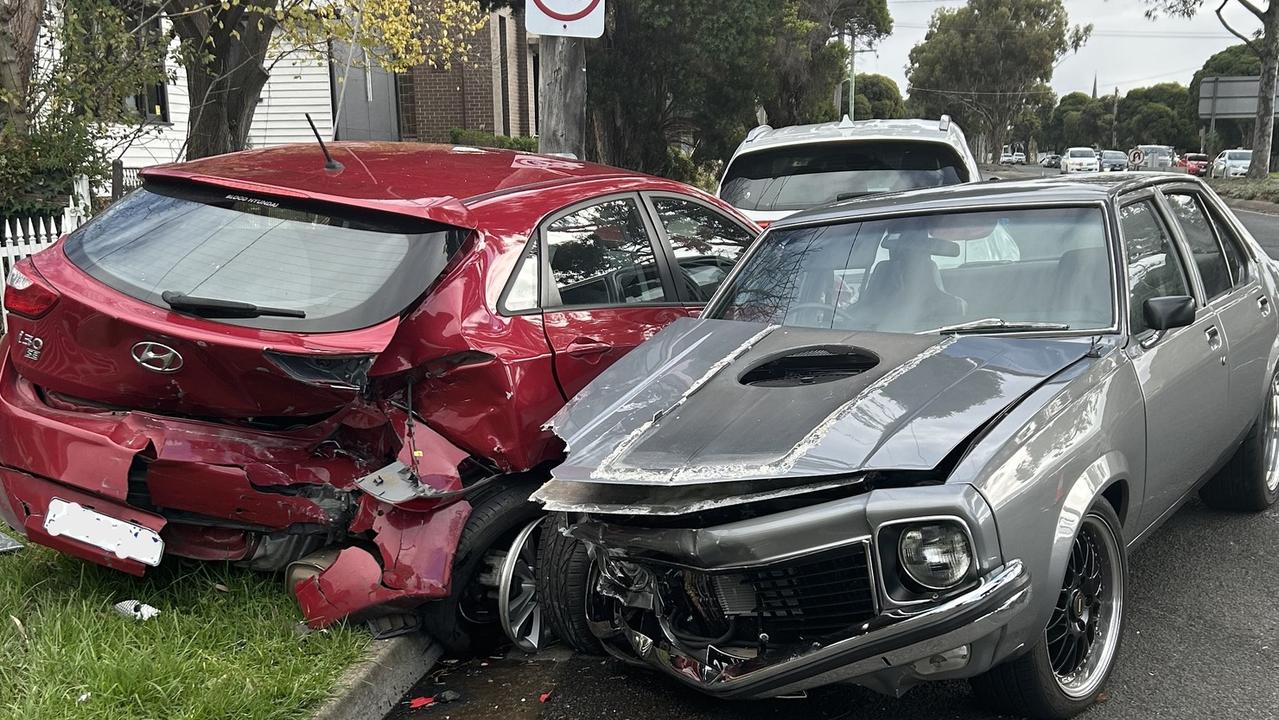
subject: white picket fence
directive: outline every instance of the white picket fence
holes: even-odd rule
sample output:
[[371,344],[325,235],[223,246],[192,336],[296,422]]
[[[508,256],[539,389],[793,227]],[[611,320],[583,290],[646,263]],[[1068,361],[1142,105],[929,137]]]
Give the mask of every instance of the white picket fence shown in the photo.
[[[10,217],[0,216],[0,277],[7,278],[10,271],[19,260],[52,246],[63,235],[79,227],[87,219],[78,207],[68,206],[63,209],[62,213],[39,216],[18,216]],[[4,311],[2,298],[0,298],[0,323],[3,322]]]

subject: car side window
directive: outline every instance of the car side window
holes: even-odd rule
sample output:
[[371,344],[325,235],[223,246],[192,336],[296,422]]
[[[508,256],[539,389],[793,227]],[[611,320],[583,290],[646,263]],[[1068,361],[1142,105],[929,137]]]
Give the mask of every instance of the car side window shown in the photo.
[[510,313],[517,313],[535,310],[539,307],[539,282],[540,266],[538,260],[538,242],[531,242],[525,251],[518,267],[511,281],[501,308]]
[[548,305],[555,307],[606,306],[669,301],[659,275],[655,251],[637,202],[632,198],[615,198],[580,208],[552,222],[544,231],[552,279]]
[[1170,237],[1157,215],[1154,204],[1150,199],[1123,206],[1120,212],[1120,224],[1127,255],[1127,269],[1129,281],[1131,333],[1137,335],[1149,329],[1144,318],[1144,304],[1147,299],[1167,296],[1190,295],[1189,285]]
[[705,302],[715,292],[739,257],[754,239],[754,235],[742,226],[723,215],[697,202],[669,196],[653,196],[652,203],[670,241],[678,267],[677,280],[682,280],[694,298]]
[[1249,257],[1243,247],[1242,242],[1236,233],[1215,211],[1209,210],[1207,215],[1225,252],[1225,256],[1230,270],[1234,285],[1238,287],[1248,282],[1250,278],[1250,268]]
[[1211,300],[1229,292],[1232,286],[1231,274],[1224,255],[1200,199],[1194,194],[1187,192],[1169,192],[1165,196],[1174,219],[1181,229],[1191,252],[1191,256],[1203,284],[1206,296]]

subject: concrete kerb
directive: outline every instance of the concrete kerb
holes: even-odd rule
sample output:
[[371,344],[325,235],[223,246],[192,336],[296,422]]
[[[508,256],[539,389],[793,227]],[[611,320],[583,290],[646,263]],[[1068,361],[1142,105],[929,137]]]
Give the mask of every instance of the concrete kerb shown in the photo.
[[1254,212],[1273,215],[1279,215],[1279,204],[1258,200],[1246,200],[1222,197],[1229,207]]
[[311,716],[311,720],[381,720],[419,679],[431,670],[442,654],[442,647],[428,636],[420,632],[385,640],[374,641],[368,659],[352,667],[337,681],[329,699]]

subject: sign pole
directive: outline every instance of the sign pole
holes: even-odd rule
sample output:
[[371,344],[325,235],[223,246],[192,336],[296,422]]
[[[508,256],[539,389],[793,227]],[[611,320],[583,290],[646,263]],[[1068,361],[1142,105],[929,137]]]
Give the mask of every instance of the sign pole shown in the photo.
[[540,37],[541,87],[539,94],[539,152],[546,154],[553,153],[570,154],[579,159],[585,157],[586,107],[586,69],[585,42],[581,38],[545,35]]

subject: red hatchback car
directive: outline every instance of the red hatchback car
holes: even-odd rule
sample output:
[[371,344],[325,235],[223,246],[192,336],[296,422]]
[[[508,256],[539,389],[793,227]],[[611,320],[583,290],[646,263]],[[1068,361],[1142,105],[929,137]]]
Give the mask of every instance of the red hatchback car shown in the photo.
[[429,629],[455,649],[502,616],[510,632],[533,631],[527,574],[496,580],[510,544],[540,511],[526,500],[563,452],[543,423],[598,373],[673,319],[696,314],[759,229],[715,197],[675,182],[568,159],[465,147],[398,144],[337,144],[332,153],[342,167],[327,169],[318,146],[298,146],[241,153],[144,171],[144,186],[50,249],[17,264],[4,290],[9,332],[0,342],[0,517],[36,543],[138,575],[166,556],[229,561],[287,574],[307,621],[317,628],[346,617],[378,620],[386,628],[410,627],[420,606]]

